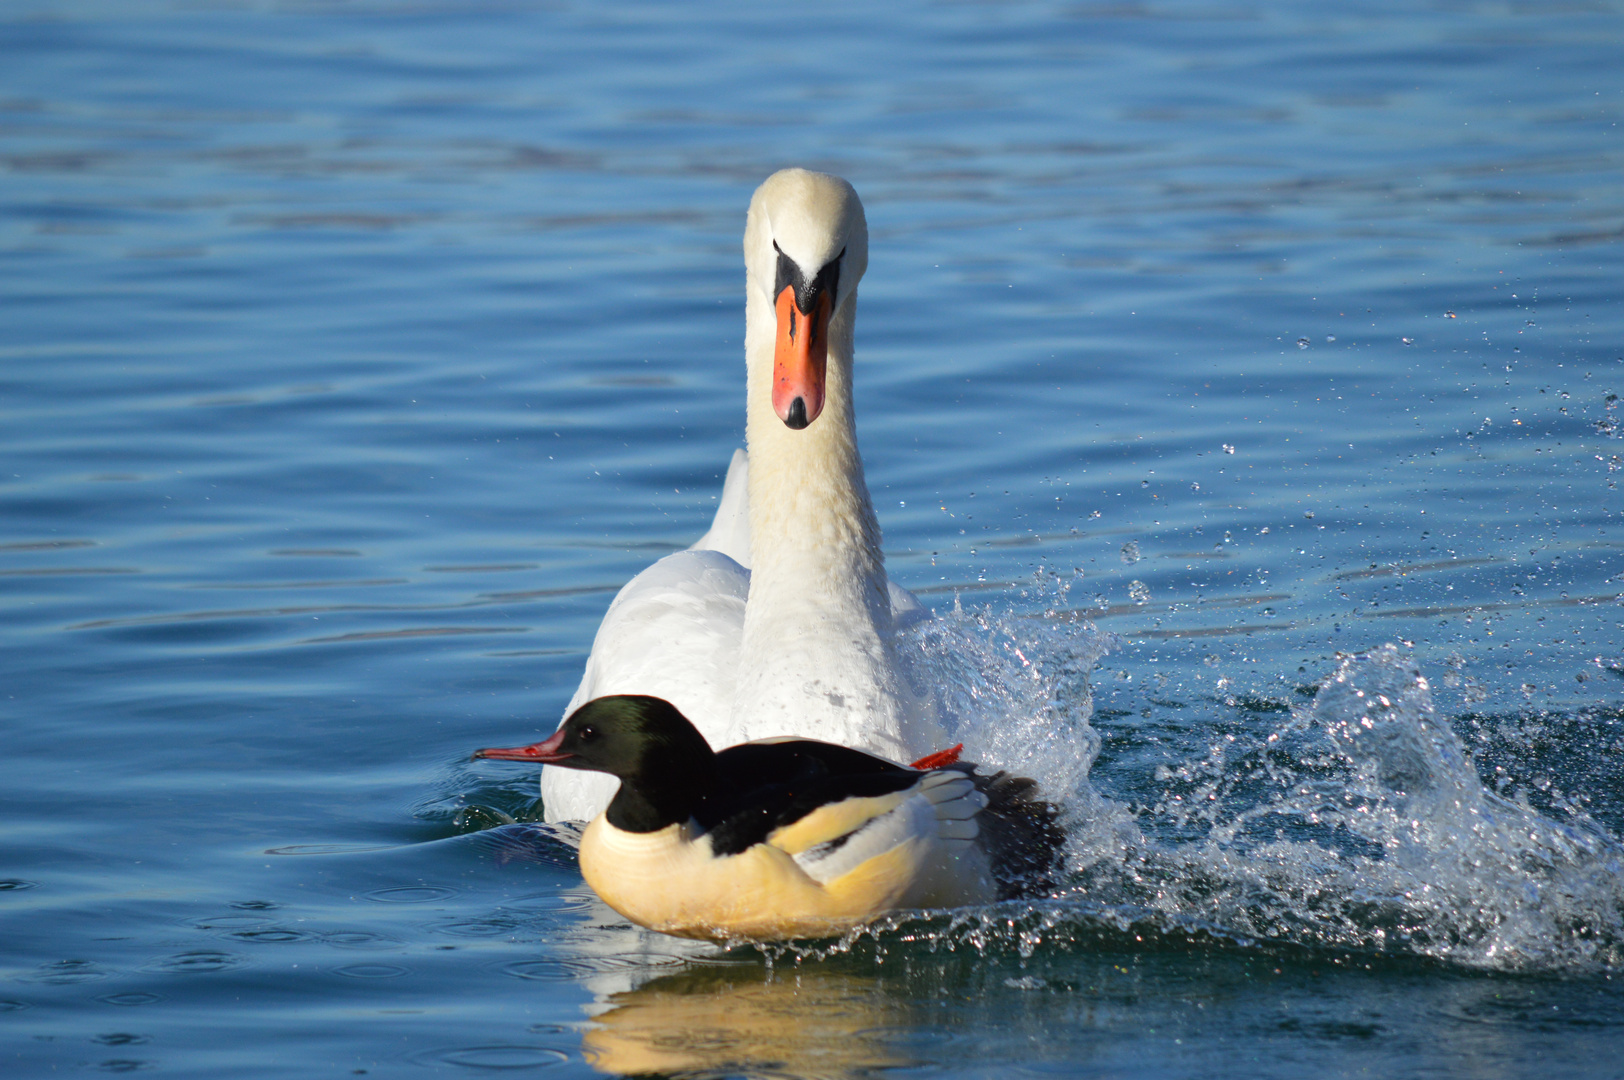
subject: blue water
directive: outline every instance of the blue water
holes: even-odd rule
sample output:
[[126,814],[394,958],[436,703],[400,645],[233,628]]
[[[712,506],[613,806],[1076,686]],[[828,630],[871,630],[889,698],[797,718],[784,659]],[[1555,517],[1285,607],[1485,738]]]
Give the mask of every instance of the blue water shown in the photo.
[[[9,2],[0,11],[0,947],[0,1058],[9,1077],[82,1069],[206,1077],[637,1072],[757,1075],[1614,1076],[1624,1028],[1624,530],[1624,303],[1624,9],[1618,4],[899,3],[886,5]],[[632,930],[590,896],[567,847],[499,818],[536,816],[535,776],[466,754],[530,739],[556,724],[614,588],[705,529],[743,421],[741,224],[754,185],[788,163],[844,174],[864,197],[873,243],[858,319],[858,426],[892,573],[940,615],[914,642],[967,705],[964,734],[986,758],[1035,771],[1066,804],[1074,837],[1064,892],[1032,906],[896,919],[854,940],[716,952]]]

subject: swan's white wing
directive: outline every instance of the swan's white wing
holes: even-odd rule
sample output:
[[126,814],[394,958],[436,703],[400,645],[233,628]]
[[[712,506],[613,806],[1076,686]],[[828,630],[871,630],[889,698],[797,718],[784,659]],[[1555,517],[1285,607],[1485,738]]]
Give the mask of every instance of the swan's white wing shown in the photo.
[[[687,550],[667,556],[643,571],[623,588],[612,603],[598,631],[580,686],[565,711],[566,716],[590,699],[612,694],[643,694],[661,697],[681,710],[714,745],[730,745],[726,728],[732,709],[740,639],[750,574],[733,559],[717,550]],[[540,782],[547,821],[590,819],[606,806],[618,783],[607,775],[546,766]]]
[[909,591],[888,580],[888,589],[892,612],[894,629],[900,632],[934,617],[933,613],[927,608]]
[[736,449],[730,463],[720,501],[711,528],[688,550],[713,550],[722,552],[747,569],[751,566],[751,540],[748,495],[748,456],[744,449]]

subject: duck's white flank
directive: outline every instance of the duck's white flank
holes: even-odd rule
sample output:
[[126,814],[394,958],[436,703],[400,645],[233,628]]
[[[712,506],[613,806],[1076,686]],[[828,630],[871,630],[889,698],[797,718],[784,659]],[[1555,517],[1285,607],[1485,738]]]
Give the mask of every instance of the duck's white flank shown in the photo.
[[[736,453],[713,527],[695,548],[663,558],[627,584],[612,604],[598,632],[579,688],[564,715],[597,696],[641,693],[666,698],[691,720],[712,745],[727,746],[769,735],[796,735],[848,745],[896,761],[911,761],[945,743],[931,703],[916,696],[899,666],[893,640],[897,626],[925,615],[917,600],[888,582],[879,531],[858,452],[852,394],[853,335],[857,285],[867,264],[867,231],[861,204],[848,183],[836,178],[793,168],[770,176],[752,198],[745,233],[748,458]],[[840,270],[829,323],[824,403],[820,415],[797,431],[777,416],[771,402],[777,320],[773,296],[780,250],[810,279],[837,258]],[[605,775],[547,767],[541,782],[548,821],[590,819],[607,805],[616,783]]]
[[834,935],[890,910],[958,906],[991,902],[997,895],[987,857],[977,840],[975,816],[987,803],[964,773],[945,770],[926,774],[915,787],[881,797],[847,799],[821,807],[742,852],[718,857],[692,821],[645,834],[622,831],[600,816],[584,830],[579,860],[585,879],[607,904],[635,923],[678,936],[715,939],[775,940]]

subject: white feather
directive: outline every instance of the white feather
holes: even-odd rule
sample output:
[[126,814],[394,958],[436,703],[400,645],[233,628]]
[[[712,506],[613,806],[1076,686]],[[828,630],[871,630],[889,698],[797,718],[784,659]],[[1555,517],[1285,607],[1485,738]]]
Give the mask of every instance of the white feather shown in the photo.
[[941,821],[973,819],[987,804],[987,797],[976,789],[972,781],[964,774],[955,770],[941,770],[927,775],[920,785],[920,790],[933,804],[936,816]]
[[889,811],[869,819],[858,828],[832,841],[817,845],[795,856],[795,861],[807,875],[823,885],[843,876],[870,859],[883,855],[900,845],[918,837],[935,836],[937,825],[931,802],[916,790]]

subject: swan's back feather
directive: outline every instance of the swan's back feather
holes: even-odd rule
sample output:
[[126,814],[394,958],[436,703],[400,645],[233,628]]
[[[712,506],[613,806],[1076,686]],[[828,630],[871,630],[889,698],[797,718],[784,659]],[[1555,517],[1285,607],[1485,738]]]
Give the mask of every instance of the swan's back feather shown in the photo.
[[[713,746],[731,741],[727,726],[733,700],[740,628],[749,587],[750,573],[722,551],[689,549],[666,556],[635,577],[617,595],[601,623],[580,684],[564,713],[566,717],[591,699],[616,694],[638,694],[662,697],[688,717]],[[588,820],[602,811],[614,794],[618,781],[606,774],[544,767],[540,787],[548,821]]]

